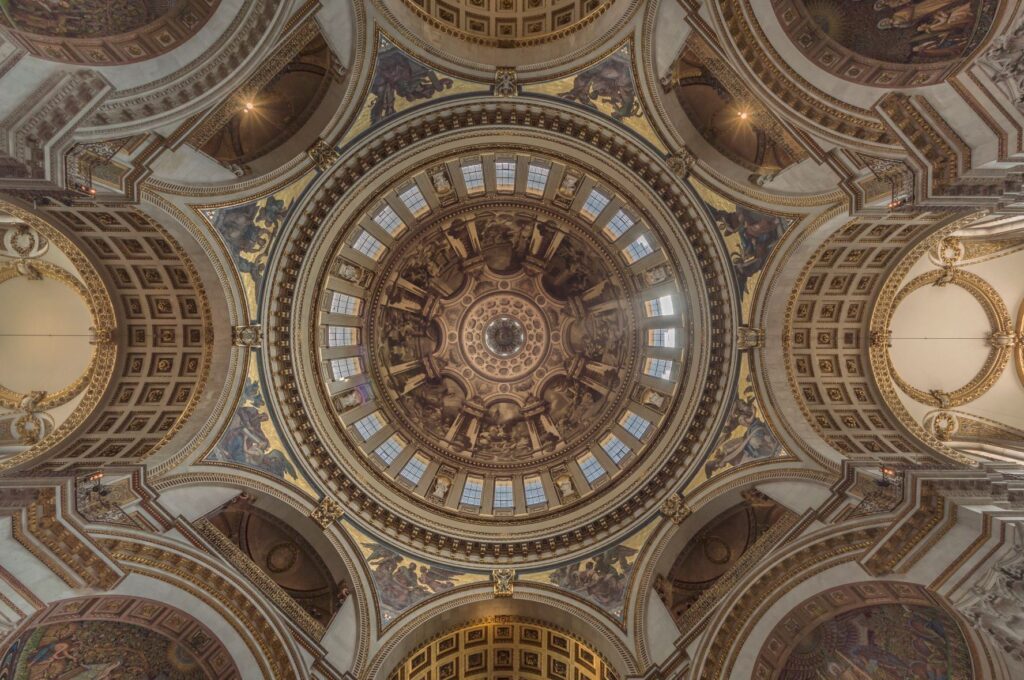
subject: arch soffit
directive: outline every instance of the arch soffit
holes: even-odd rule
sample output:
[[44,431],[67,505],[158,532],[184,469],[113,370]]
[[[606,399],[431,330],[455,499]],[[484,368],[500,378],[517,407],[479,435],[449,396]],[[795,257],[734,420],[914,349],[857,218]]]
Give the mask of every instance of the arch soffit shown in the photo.
[[536,589],[526,582],[516,582],[514,597],[495,599],[491,583],[467,587],[448,594],[426,607],[418,609],[413,617],[405,617],[402,625],[390,628],[375,646],[376,651],[361,676],[365,680],[380,677],[398,664],[409,653],[419,645],[444,632],[459,622],[504,615],[517,616],[544,622],[575,632],[610,663],[623,678],[642,672],[643,668],[623,631],[607,623],[604,616],[588,610],[577,602],[545,590]]

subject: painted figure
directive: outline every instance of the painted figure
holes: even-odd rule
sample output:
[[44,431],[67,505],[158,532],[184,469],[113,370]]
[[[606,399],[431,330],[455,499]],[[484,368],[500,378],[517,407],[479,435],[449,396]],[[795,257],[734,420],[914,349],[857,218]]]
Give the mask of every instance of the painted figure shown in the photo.
[[396,112],[396,98],[401,98],[409,102],[431,98],[436,94],[452,87],[454,81],[449,78],[439,78],[437,73],[407,55],[393,46],[388,46],[382,50],[378,56],[376,68],[370,89],[375,98],[371,111],[371,123],[375,124]]
[[622,120],[628,117],[642,115],[640,104],[632,76],[630,59],[625,53],[619,52],[605,60],[579,73],[574,80],[572,89],[559,95],[564,98],[571,100],[589,107],[596,108],[595,102],[600,101],[612,108],[611,117],[617,120]]

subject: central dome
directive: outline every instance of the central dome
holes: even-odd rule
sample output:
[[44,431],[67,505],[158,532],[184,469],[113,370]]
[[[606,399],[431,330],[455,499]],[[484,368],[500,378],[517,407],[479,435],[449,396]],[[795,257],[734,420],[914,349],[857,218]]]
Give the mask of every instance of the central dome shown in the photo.
[[531,467],[541,462],[584,452],[599,427],[607,426],[635,382],[634,368],[640,342],[631,286],[621,263],[594,237],[592,229],[533,203],[507,201],[476,203],[472,209],[439,214],[386,258],[387,273],[370,297],[369,346],[379,350],[369,355],[370,369],[383,393],[379,396],[391,417],[421,446],[459,466]]
[[570,140],[553,156],[550,143],[510,144],[506,138],[493,140],[500,152],[482,151],[482,137],[459,149],[421,144],[402,151],[403,161],[344,198],[333,183],[347,176],[326,177],[295,239],[313,239],[293,251],[293,261],[305,260],[292,284],[281,283],[279,300],[294,300],[289,342],[273,348],[288,395],[283,403],[295,419],[291,429],[309,443],[311,464],[329,487],[368,522],[384,522],[416,546],[477,559],[578,548],[624,531],[701,460],[706,434],[723,412],[717,399],[731,374],[729,334],[733,307],[723,284],[727,263],[723,247],[690,207],[684,188],[649,173],[642,183],[627,165],[589,164],[585,145]]

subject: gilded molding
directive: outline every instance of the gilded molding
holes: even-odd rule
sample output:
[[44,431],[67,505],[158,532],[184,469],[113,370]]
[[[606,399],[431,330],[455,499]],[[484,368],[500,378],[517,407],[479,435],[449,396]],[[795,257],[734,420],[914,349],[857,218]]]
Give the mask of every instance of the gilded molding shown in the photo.
[[675,525],[680,525],[688,517],[693,513],[692,509],[686,505],[685,500],[681,494],[675,494],[665,499],[660,508],[661,514],[667,518]]
[[[570,137],[621,159],[622,166],[636,174],[640,186],[645,182],[662,198],[669,212],[687,225],[694,217],[694,211],[683,198],[686,194],[675,179],[648,160],[647,152],[625,137],[608,135],[603,125],[595,124],[588,113],[569,112],[538,102],[514,107],[511,100],[491,98],[471,107],[467,105],[445,109],[445,116],[431,110],[417,118],[396,123],[395,134],[382,136],[382,141],[351,153],[355,154],[335,176],[330,188],[323,186],[311,194],[282,250],[283,257],[302,257],[321,223],[349,188],[371,170],[376,173],[385,172],[393,163],[389,157],[414,140],[422,140],[460,128],[515,124],[524,128],[534,127]],[[593,539],[651,504],[655,485],[630,482],[629,490],[633,497],[612,511],[583,527],[568,525],[539,540],[510,542],[460,541],[457,546],[433,527],[399,517],[364,494],[349,509],[356,508],[361,516],[372,517],[375,524],[383,521],[406,538],[424,544],[426,551],[446,553],[453,548],[470,559],[491,560],[503,555],[553,554],[578,545],[593,545]],[[310,434],[302,434],[299,448],[322,474],[331,473],[330,487],[347,498],[360,488],[355,481],[334,472],[336,465],[328,452],[319,450]],[[272,346],[272,361],[283,361],[275,375],[286,391],[281,409],[298,419],[296,432],[307,432],[309,413],[295,411],[288,395],[297,391],[296,380],[306,380],[293,371],[287,356]],[[290,326],[289,303],[303,292],[296,287],[292,292],[274,297],[277,318],[273,327],[277,333]],[[680,471],[679,459],[690,456],[688,442],[669,459],[675,461],[674,471]],[[468,143],[474,135],[489,135],[490,132],[463,133],[461,142]],[[668,480],[666,469],[656,476],[658,486]],[[683,442],[700,441],[692,434],[687,434]],[[283,282],[281,276],[272,284],[279,289]],[[721,286],[715,287],[724,296],[730,293]],[[376,166],[387,162],[383,170]]]
[[497,568],[492,570],[491,578],[493,583],[493,592],[495,597],[512,597],[514,592],[514,582],[516,578],[516,570],[512,568]]
[[320,500],[318,505],[311,511],[310,516],[321,528],[325,530],[344,516],[343,507],[327,495]]

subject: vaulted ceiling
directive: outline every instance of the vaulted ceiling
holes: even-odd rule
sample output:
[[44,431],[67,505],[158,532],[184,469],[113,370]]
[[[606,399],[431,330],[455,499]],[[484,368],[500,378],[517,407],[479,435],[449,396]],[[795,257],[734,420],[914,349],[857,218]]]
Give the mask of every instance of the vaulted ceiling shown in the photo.
[[1024,398],[1022,6],[1007,0],[720,0],[352,0],[180,0],[138,3],[8,2],[0,3],[0,620],[0,677],[152,677],[396,679],[1021,678]]

